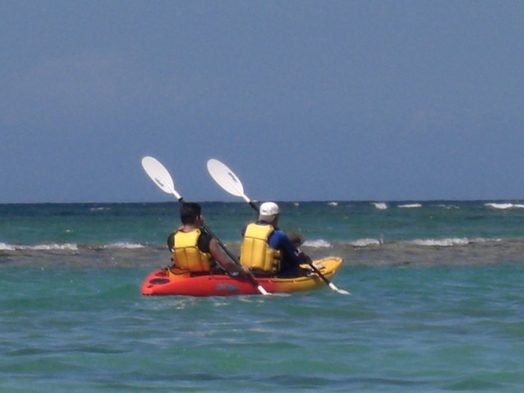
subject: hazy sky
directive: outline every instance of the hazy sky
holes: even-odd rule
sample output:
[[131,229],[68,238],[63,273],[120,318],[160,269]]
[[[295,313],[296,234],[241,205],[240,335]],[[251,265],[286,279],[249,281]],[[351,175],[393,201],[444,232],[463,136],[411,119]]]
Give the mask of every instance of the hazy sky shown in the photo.
[[171,200],[152,183],[140,166],[141,157],[150,154],[162,162],[172,174],[177,191],[187,200],[235,200],[219,188],[207,173],[206,162],[211,157],[225,162],[241,178],[247,195],[252,199],[307,200],[524,199],[524,1],[369,1],[284,1],[176,1],[170,0],[46,1],[0,0],[0,203],[27,202],[119,202]]

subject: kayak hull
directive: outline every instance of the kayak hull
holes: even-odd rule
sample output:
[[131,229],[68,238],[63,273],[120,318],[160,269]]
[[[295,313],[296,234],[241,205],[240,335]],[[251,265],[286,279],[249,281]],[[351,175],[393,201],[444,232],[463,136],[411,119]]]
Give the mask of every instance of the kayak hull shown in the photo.
[[[161,269],[152,272],[145,280],[142,286],[142,294],[148,296],[164,296],[171,295],[205,297],[213,296],[255,295],[260,293],[249,279],[242,277],[233,277],[223,274],[213,274],[190,277],[188,273],[176,274],[166,269]],[[316,290],[326,286],[325,282],[316,272],[309,275],[291,278],[278,278],[256,277],[257,282],[269,293],[290,293]],[[313,263],[327,280],[331,280],[335,275],[343,263],[343,259],[336,256],[313,261]]]

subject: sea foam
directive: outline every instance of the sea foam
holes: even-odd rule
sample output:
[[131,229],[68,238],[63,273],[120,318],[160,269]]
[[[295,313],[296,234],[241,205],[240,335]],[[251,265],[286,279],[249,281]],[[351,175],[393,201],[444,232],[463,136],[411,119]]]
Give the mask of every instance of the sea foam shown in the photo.
[[486,203],[485,206],[496,209],[503,209],[501,210],[516,208],[524,208],[524,206],[523,204],[503,203]]
[[408,242],[420,246],[434,246],[447,247],[461,245],[466,245],[470,243],[470,240],[466,238],[447,238],[443,239],[418,239]]
[[145,247],[141,244],[125,242],[115,242],[117,243],[112,243],[104,246],[103,248],[110,249],[136,249],[143,248]]
[[319,239],[315,240],[308,240],[304,242],[304,246],[310,247],[313,248],[330,248],[333,246],[330,243],[322,239]]
[[10,251],[15,250],[15,246],[8,244],[4,243],[0,243],[0,251]]
[[70,250],[74,251],[78,250],[77,244],[73,243],[58,244],[56,243],[48,244],[26,245],[17,245],[2,243],[0,243],[0,250],[8,251],[23,250],[43,251],[64,250]]
[[353,246],[358,247],[377,246],[383,244],[383,241],[378,239],[368,238],[362,238],[364,239],[359,239],[355,241],[350,243]]

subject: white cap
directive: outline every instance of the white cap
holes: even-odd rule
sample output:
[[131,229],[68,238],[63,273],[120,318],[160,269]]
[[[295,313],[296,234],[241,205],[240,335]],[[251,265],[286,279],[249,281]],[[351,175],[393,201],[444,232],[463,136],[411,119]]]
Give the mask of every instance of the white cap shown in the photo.
[[273,202],[265,202],[260,206],[259,213],[259,219],[265,221],[272,221],[275,217],[275,216],[279,214],[279,208],[277,204]]

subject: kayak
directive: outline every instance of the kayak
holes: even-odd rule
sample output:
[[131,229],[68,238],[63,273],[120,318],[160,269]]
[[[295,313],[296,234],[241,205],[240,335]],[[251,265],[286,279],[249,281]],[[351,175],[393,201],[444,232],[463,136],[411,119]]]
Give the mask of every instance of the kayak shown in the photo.
[[[175,272],[170,269],[166,268],[154,271],[146,278],[142,286],[142,295],[157,296],[176,295],[201,297],[214,296],[255,295],[260,293],[255,286],[247,277],[233,277],[226,274],[209,274],[194,276],[187,272]],[[315,272],[311,271],[307,275],[290,278],[268,277],[255,277],[259,284],[269,293],[290,293],[316,290],[326,286],[326,282]],[[338,257],[330,257],[313,261],[314,265],[327,280],[331,280],[335,275],[343,263],[343,259]]]

